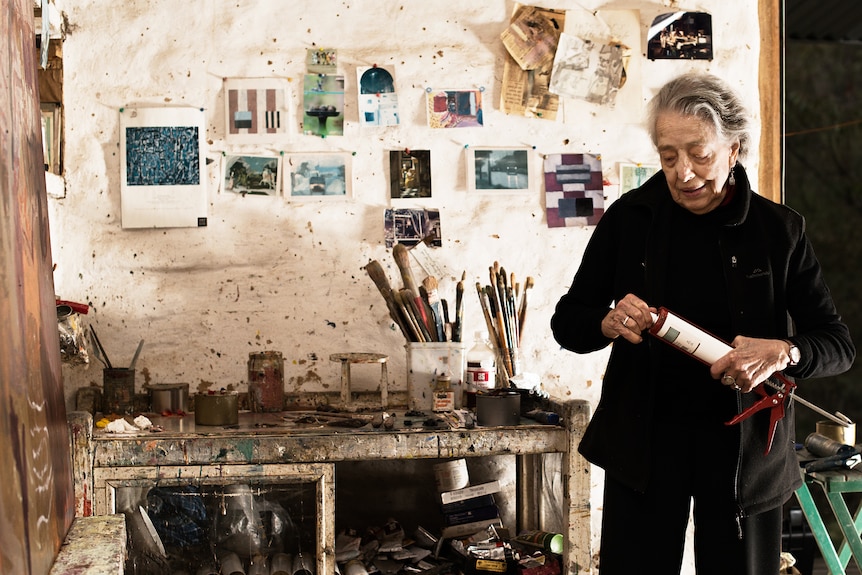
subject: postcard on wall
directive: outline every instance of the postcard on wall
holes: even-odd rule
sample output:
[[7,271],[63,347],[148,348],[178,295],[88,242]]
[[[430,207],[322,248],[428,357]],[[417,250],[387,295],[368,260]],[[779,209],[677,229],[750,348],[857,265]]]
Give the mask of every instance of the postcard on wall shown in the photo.
[[553,65],[549,89],[554,93],[563,97],[579,99],[602,105],[613,104],[623,79],[623,56],[624,48],[619,44],[610,44],[597,42],[564,33],[561,37]]
[[337,73],[337,50],[332,48],[322,48],[316,48],[308,49],[306,56],[306,70],[308,74],[326,74],[333,75]]
[[205,183],[205,112],[199,108],[123,108],[120,113],[120,181],[122,228],[169,227],[198,227],[207,225],[207,200]]
[[224,164],[224,190],[233,193],[257,195],[278,195],[280,176],[280,156],[236,155],[238,156],[226,156]]
[[523,70],[531,70],[544,68],[550,65],[554,58],[560,33],[562,29],[561,21],[555,19],[556,12],[533,6],[521,6],[516,9],[508,27],[500,35],[503,44],[509,54]]
[[482,90],[433,90],[429,88],[426,92],[426,98],[428,125],[432,128],[466,128],[483,126],[482,97]]
[[662,169],[658,166],[629,163],[622,163],[620,166],[620,194],[624,193],[639,187],[642,185],[651,177]]
[[385,244],[387,248],[392,248],[397,242],[409,246],[414,246],[421,242],[434,247],[442,247],[442,241],[439,210],[429,209],[391,209],[385,209],[384,218],[384,228]]
[[466,149],[467,157],[467,183],[469,191],[480,192],[529,192],[529,154],[527,149],[485,148],[471,148]]
[[288,135],[289,85],[286,79],[268,78],[258,79],[224,79],[225,111],[225,141],[230,144],[271,142],[284,140]]
[[596,225],[604,212],[604,199],[601,157],[593,154],[549,154],[544,161],[544,177],[546,201],[546,216],[549,228]]
[[291,153],[285,155],[284,166],[285,175],[284,182],[284,194],[286,200],[328,200],[350,198],[351,192],[350,155],[346,153],[332,152],[320,152],[318,153]]
[[390,199],[427,198],[432,197],[432,187],[430,157],[430,150],[394,150],[389,152],[390,172]]
[[393,73],[389,70],[381,66],[357,67],[359,93],[358,100],[360,125],[365,126],[393,126],[399,124],[398,104],[395,89]]
[[713,56],[712,27],[711,14],[702,12],[680,12],[661,14],[654,19],[648,31],[647,48],[647,55],[650,60],[665,59],[701,59],[712,60]]
[[344,77],[340,75],[317,75],[309,74],[304,76],[303,115],[303,133],[309,135],[315,135],[323,137],[335,135],[343,135],[344,112]]

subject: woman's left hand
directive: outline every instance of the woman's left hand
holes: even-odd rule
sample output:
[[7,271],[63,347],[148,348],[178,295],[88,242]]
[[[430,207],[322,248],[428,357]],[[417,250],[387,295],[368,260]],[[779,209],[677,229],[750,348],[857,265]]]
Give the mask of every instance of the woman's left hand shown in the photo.
[[723,384],[744,393],[749,392],[776,372],[783,371],[789,364],[788,345],[784,340],[751,338],[743,336],[737,336],[731,343],[733,349],[717,360],[710,368],[710,372],[713,378],[718,379]]

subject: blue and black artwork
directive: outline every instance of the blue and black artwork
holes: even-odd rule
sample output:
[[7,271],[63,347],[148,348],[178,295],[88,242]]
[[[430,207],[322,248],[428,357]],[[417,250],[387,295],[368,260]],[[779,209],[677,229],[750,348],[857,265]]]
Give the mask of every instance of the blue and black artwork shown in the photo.
[[126,134],[127,186],[143,185],[150,186],[173,185],[200,185],[200,165],[199,132],[198,127],[128,127]]

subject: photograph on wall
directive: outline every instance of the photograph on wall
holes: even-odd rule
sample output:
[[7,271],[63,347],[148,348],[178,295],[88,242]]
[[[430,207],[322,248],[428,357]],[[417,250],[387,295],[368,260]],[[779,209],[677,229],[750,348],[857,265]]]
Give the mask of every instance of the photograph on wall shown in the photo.
[[593,154],[549,154],[544,159],[544,176],[546,203],[546,215],[549,228],[562,227],[589,226],[597,224],[604,212],[604,196],[601,157]]
[[527,149],[485,148],[471,148],[466,149],[467,159],[467,183],[469,191],[480,192],[529,192],[529,155]]
[[322,74],[333,75],[337,73],[337,50],[332,48],[313,48],[307,50],[306,59],[306,70],[308,74]]
[[384,228],[385,244],[387,248],[392,248],[397,242],[410,247],[422,242],[432,247],[442,247],[442,241],[439,210],[429,209],[405,209],[387,208],[384,215]]
[[680,12],[667,13],[656,16],[648,30],[647,56],[650,60],[665,59],[700,59],[709,60],[713,59],[712,27],[711,14],[702,12]]
[[317,75],[309,74],[304,76],[303,113],[303,133],[307,135],[314,135],[324,137],[335,135],[343,135],[344,115],[344,77],[340,75]]
[[291,153],[285,155],[284,168],[286,175],[284,179],[284,197],[289,200],[310,200],[343,199],[351,196],[349,155],[345,153],[337,153],[321,152],[319,153]]
[[279,190],[280,156],[263,156],[253,155],[233,156],[227,155],[224,161],[224,190],[233,193],[256,195],[277,195]]
[[435,90],[427,89],[426,94],[428,126],[432,128],[466,128],[483,126],[482,97],[482,90]]
[[427,198],[432,197],[432,189],[430,157],[430,150],[393,150],[389,152],[390,170],[390,199]]
[[225,139],[228,144],[269,142],[283,140],[288,134],[289,93],[287,80],[274,78],[246,79],[233,78],[224,80],[225,110]]
[[358,67],[357,72],[359,92],[358,100],[359,108],[359,117],[361,126],[393,126],[399,124],[399,120],[397,96],[395,92],[394,77],[392,72],[384,67],[375,65],[371,67]]
[[200,108],[153,107],[149,108],[122,108],[120,112],[120,184],[122,228],[198,227],[207,225],[207,200],[205,183],[205,111]]
[[562,97],[578,99],[601,105],[613,104],[617,93],[623,80],[623,56],[624,48],[619,44],[600,43],[568,34],[562,34],[554,60],[549,89],[554,93]]
[[622,163],[620,166],[620,192],[621,194],[637,188],[644,184],[646,181],[661,169],[659,166],[629,163]]

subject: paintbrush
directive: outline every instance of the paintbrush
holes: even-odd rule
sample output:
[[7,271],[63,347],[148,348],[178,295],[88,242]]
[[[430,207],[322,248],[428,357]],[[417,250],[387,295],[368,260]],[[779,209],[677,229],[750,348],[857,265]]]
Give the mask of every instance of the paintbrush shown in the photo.
[[463,333],[463,311],[464,303],[463,299],[464,289],[464,280],[466,277],[466,271],[462,274],[462,278],[456,285],[456,316],[453,330],[452,341],[461,342]]
[[437,339],[442,342],[446,340],[441,314],[440,305],[440,299],[438,291],[438,283],[436,277],[432,276],[426,276],[422,282],[423,286],[427,295],[427,303],[430,306],[434,316],[434,322],[437,334]]
[[129,366],[129,370],[134,370],[135,366],[136,363],[141,351],[144,344],[144,340],[142,339],[139,343],[135,353]]
[[99,351],[108,369],[112,369],[112,365],[96,333],[95,329],[91,323],[90,328],[96,345],[99,349]]
[[527,305],[527,291],[534,286],[534,280],[532,276],[528,276],[525,281],[523,292],[521,293],[520,306],[518,313],[518,326],[519,344],[522,337],[526,317]]

